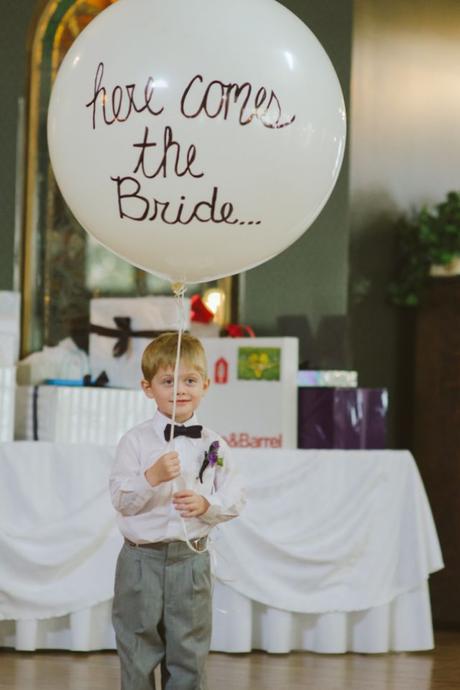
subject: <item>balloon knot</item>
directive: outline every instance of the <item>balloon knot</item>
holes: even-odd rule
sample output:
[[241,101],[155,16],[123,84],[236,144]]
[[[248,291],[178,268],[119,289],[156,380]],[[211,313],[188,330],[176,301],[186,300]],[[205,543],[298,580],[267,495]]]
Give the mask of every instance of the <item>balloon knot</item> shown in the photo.
[[174,282],[176,283],[171,283],[171,287],[172,291],[176,297],[181,297],[185,294],[186,290],[186,287],[184,283],[178,282]]

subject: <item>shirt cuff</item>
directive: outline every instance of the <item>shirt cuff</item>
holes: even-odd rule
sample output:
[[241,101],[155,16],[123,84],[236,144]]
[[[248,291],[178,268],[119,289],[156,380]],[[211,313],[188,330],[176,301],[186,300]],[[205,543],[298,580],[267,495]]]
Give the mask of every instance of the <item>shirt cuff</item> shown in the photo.
[[155,486],[151,485],[149,481],[147,479],[145,475],[145,471],[139,475],[140,482],[139,489],[142,490],[150,489],[152,492],[162,485],[158,484]]
[[222,513],[222,502],[217,496],[213,495],[211,496],[204,496],[210,505],[205,513],[201,515],[199,519],[206,523],[210,525],[214,525],[220,522],[220,517]]

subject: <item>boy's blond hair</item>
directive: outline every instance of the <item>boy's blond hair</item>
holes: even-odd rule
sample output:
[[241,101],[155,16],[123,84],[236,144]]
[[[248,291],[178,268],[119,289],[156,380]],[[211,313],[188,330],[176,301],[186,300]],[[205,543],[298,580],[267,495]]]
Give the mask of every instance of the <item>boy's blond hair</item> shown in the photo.
[[[141,366],[144,377],[144,379],[150,382],[160,368],[174,368],[176,362],[178,334],[177,332],[168,332],[162,334],[153,340],[145,349],[142,358]],[[203,379],[207,379],[207,364],[205,352],[202,343],[195,337],[188,333],[183,333],[181,341],[180,358],[198,371],[202,375]]]

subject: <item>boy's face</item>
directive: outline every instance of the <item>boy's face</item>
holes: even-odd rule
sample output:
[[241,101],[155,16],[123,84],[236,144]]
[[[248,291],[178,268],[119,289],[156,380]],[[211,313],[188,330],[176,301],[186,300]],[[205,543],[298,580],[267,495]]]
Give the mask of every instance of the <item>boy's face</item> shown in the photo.
[[[176,421],[180,423],[187,421],[198,407],[209,385],[209,379],[205,380],[200,372],[191,365],[181,360],[179,368],[176,408]],[[151,381],[142,380],[141,385],[147,397],[155,400],[159,411],[168,417],[172,417],[173,403],[174,371],[172,367],[159,369]]]

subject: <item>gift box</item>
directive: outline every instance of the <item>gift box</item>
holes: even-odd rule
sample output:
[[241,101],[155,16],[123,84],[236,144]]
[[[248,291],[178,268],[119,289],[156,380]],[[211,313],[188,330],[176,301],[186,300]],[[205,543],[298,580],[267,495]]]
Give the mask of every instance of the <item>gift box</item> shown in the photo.
[[297,448],[297,392],[298,338],[254,338],[203,338],[202,342],[206,352],[211,383],[198,412],[199,421],[222,435],[231,447],[250,448]]
[[[103,298],[90,300],[90,327],[89,352],[91,375],[96,378],[103,370],[108,375],[110,387],[133,389],[138,389],[142,375],[140,363],[143,351],[152,339],[162,332],[177,330],[179,325],[179,316],[175,297],[156,297],[122,298]],[[190,304],[188,299],[184,299],[185,320],[184,329],[188,329]]]
[[155,405],[141,391],[86,387],[48,386],[18,386],[16,397],[15,436],[16,440],[33,440],[72,443],[88,443],[100,445],[116,445],[121,437],[127,430],[153,416]]
[[72,339],[69,337],[64,339],[57,345],[52,347],[44,346],[42,350],[31,354],[19,362],[17,368],[17,381],[19,385],[38,385],[49,379],[64,379],[82,383],[84,376],[89,373],[89,360],[87,354],[76,345]]
[[16,372],[15,367],[4,367],[0,366],[0,442],[12,441],[14,437],[15,396],[16,386]]
[[0,291],[0,367],[10,367],[15,365],[19,356],[20,328],[20,294],[15,292],[7,291]]
[[298,427],[298,448],[329,449],[333,448],[350,449],[385,449],[386,417],[388,405],[388,395],[386,389],[303,387],[298,389],[299,402]]
[[302,370],[298,372],[297,383],[299,387],[357,387],[358,383],[357,371],[335,370]]
[[[200,423],[220,433],[232,447],[253,448],[295,448],[297,440],[297,392],[296,379],[298,355],[298,340],[293,338],[213,338],[202,340],[208,358],[208,370],[211,384],[197,412]],[[156,404],[140,390],[131,390],[85,387],[43,386],[18,386],[16,398],[16,439],[75,443],[116,444],[121,436],[131,427],[153,416]]]

